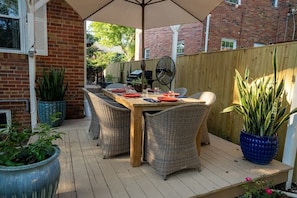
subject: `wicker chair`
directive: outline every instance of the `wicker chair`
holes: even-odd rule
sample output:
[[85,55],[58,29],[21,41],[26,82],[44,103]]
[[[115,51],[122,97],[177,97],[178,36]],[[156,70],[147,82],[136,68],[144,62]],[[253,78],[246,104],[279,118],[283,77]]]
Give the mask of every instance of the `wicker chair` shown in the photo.
[[117,104],[116,102],[108,102],[94,94],[89,93],[91,99],[94,103],[95,111],[97,116],[98,116],[100,128],[100,140],[102,148],[103,156],[104,159],[107,158],[122,154],[129,153],[130,147],[130,110]]
[[112,83],[114,84],[110,84],[106,86],[106,89],[115,88],[123,88],[124,86],[124,84],[120,83]]
[[163,111],[153,114],[145,113],[145,122],[144,145],[144,158],[155,170],[159,174],[166,180],[167,175],[182,170],[182,169],[195,168],[200,171],[200,163],[196,145],[196,138],[198,130],[203,121],[203,120],[206,115],[208,107],[206,105],[192,104],[187,104],[185,105],[181,105],[169,108]]
[[185,97],[187,93],[187,89],[183,87],[179,87],[181,88],[176,88],[172,90],[176,93],[179,93],[179,97],[178,95],[179,98]]
[[210,142],[208,132],[207,121],[211,108],[213,104],[216,100],[216,96],[215,93],[208,91],[204,91],[202,92],[198,92],[188,97],[190,98],[194,98],[199,99],[205,101],[205,105],[207,105],[209,110],[208,109],[207,115],[205,118],[205,120],[202,125],[199,132],[200,136],[198,140],[197,138],[197,146],[199,151],[200,151],[201,143],[204,144],[210,144]]
[[97,116],[95,110],[93,103],[90,98],[89,93],[91,93],[91,92],[84,88],[82,88],[82,89],[87,100],[91,111],[91,123],[89,128],[89,132],[90,136],[94,139],[98,139],[100,131],[99,121]]

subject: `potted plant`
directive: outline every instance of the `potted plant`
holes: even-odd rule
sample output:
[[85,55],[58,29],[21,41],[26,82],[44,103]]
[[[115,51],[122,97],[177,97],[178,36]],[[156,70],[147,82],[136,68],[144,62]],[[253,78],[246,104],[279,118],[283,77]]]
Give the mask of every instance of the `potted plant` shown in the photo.
[[[37,80],[36,94],[38,98],[38,116],[41,123],[45,123],[50,124],[55,127],[61,125],[65,118],[66,112],[66,102],[64,99],[66,92],[68,88],[68,83],[64,83],[64,79],[65,69],[57,69],[51,68],[50,72],[46,72],[46,70],[43,70],[43,76]],[[60,114],[55,122],[51,122],[51,115],[58,113],[56,112],[60,112]]]
[[[131,82],[132,85],[137,92],[142,92],[142,78],[135,78],[137,79],[133,79]],[[144,78],[144,84],[143,88],[146,89],[147,87],[147,80],[148,79]]]
[[14,124],[16,125],[8,126],[0,131],[0,197],[54,197],[58,186],[60,175],[60,165],[58,159],[61,150],[55,145],[52,142],[57,139],[61,139],[62,132],[56,131],[47,124],[42,124],[33,130],[25,129],[22,126]]
[[274,158],[277,153],[278,147],[278,137],[277,131],[289,118],[293,114],[297,112],[297,108],[287,113],[287,107],[282,106],[282,102],[284,90],[284,80],[282,79],[278,82],[277,75],[277,68],[276,51],[274,49],[273,60],[274,77],[263,77],[256,81],[249,83],[249,71],[247,67],[243,78],[237,70],[236,71],[235,79],[239,97],[239,104],[234,104],[226,108],[222,112],[224,113],[234,111],[242,117],[243,121],[243,128],[240,135],[240,145],[245,159],[258,164],[268,164]]

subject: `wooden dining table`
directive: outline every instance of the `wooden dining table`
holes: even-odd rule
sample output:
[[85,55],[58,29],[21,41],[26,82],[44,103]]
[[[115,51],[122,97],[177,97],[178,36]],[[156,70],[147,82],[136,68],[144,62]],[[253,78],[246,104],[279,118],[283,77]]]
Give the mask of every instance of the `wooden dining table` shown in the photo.
[[150,93],[144,97],[139,93],[140,97],[124,97],[125,94],[121,93],[116,93],[111,89],[102,89],[102,92],[107,96],[131,110],[130,117],[130,163],[132,167],[137,167],[141,165],[142,147],[142,120],[143,112],[150,111],[158,111],[162,110],[178,105],[193,103],[204,103],[204,101],[192,98],[178,98],[178,100],[174,102],[162,102],[164,101],[156,102],[149,102],[143,99],[147,98],[156,100],[160,97],[162,97],[162,94],[158,94]]

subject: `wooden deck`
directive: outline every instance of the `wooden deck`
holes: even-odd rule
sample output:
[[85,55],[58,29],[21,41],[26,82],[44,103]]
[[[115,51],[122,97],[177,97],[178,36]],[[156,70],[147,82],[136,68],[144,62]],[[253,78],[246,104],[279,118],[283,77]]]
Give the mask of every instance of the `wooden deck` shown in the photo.
[[57,198],[93,198],[97,197],[104,198],[130,198],[157,198],[161,197],[176,198],[201,197],[212,197],[219,198],[234,197],[243,193],[242,185],[246,177],[257,178],[264,174],[275,183],[281,183],[286,181],[288,172],[291,168],[275,160],[268,165],[257,165],[249,162],[242,159],[242,154],[239,146],[212,135],[210,135],[211,144],[202,147],[200,159],[202,164],[201,173],[194,170],[186,170],[170,175],[165,182],[148,164],[144,163],[139,167],[135,168],[131,167],[129,161],[129,156],[125,155],[110,159],[102,159],[101,148],[96,146],[97,141],[89,138],[88,131],[90,120],[86,119],[80,119],[76,120],[66,120],[59,129],[66,133],[63,139],[56,142],[61,149],[60,161],[61,167],[61,176],[57,194]]

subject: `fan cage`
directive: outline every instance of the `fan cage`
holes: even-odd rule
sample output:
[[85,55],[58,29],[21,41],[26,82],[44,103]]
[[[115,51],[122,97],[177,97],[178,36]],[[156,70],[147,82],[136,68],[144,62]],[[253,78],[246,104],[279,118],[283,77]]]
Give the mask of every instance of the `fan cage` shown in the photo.
[[175,75],[175,64],[171,57],[167,56],[163,56],[158,62],[156,68],[156,77],[159,83],[163,85],[171,85],[171,83]]

